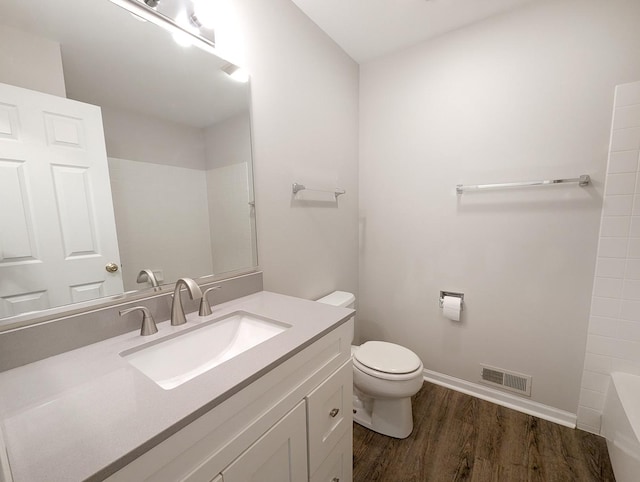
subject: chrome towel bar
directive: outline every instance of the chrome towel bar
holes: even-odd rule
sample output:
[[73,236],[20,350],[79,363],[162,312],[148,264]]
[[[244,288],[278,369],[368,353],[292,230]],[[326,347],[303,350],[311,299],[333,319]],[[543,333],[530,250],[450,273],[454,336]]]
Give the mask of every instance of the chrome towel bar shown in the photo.
[[506,188],[535,186],[570,183],[577,183],[582,187],[589,185],[591,180],[589,175],[582,175],[577,178],[529,181],[506,183],[472,185],[466,185],[458,184],[456,187],[457,194],[461,194],[465,191],[472,191],[496,189]]
[[336,199],[341,195],[346,194],[346,190],[338,188],[331,190],[321,189],[309,188],[302,184],[293,182],[292,187],[292,191],[294,195],[303,190],[307,190],[311,191],[322,192],[330,193],[334,195]]

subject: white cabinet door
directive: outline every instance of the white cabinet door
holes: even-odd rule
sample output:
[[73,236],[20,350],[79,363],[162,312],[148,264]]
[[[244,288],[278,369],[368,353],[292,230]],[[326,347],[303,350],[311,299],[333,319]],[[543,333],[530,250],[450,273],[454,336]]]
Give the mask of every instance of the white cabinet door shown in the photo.
[[223,482],[300,482],[308,480],[307,469],[306,426],[305,402],[303,401],[287,414],[222,472]]
[[121,272],[109,273],[104,267],[109,263],[120,264],[101,113],[99,107],[0,83],[0,318],[124,292]]

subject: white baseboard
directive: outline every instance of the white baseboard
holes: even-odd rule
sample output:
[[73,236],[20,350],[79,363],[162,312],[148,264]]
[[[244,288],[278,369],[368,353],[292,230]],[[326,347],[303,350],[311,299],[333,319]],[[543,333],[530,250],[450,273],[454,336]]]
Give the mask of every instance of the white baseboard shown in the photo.
[[424,380],[457,391],[530,415],[571,428],[576,428],[577,415],[569,412],[536,402],[529,400],[485,386],[425,369],[424,368],[423,372]]

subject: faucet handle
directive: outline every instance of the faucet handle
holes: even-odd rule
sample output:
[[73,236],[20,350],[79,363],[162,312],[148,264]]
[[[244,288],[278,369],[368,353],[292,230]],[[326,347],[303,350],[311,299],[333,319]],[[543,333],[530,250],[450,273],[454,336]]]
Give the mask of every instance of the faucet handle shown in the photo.
[[141,306],[137,306],[119,311],[119,315],[122,316],[134,311],[142,311],[143,315],[141,329],[140,333],[142,336],[146,336],[154,334],[158,332],[158,330],[155,321],[148,308]]
[[212,291],[217,290],[221,288],[221,286],[216,286],[208,288],[204,292],[202,298],[200,302],[199,312],[199,316],[207,316],[212,314],[212,311],[210,305],[207,300],[207,294]]

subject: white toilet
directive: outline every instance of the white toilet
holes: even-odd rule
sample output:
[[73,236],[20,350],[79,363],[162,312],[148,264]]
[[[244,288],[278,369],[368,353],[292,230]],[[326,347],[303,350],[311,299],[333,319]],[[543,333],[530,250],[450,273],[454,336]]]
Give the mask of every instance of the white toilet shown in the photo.
[[[423,382],[423,364],[417,355],[409,349],[396,344],[379,341],[369,341],[359,346],[351,346],[354,386],[353,399],[354,421],[376,432],[396,438],[406,438],[411,434],[413,427],[411,397],[419,391]],[[354,308],[355,296],[351,293],[336,291],[316,301],[342,307]]]

